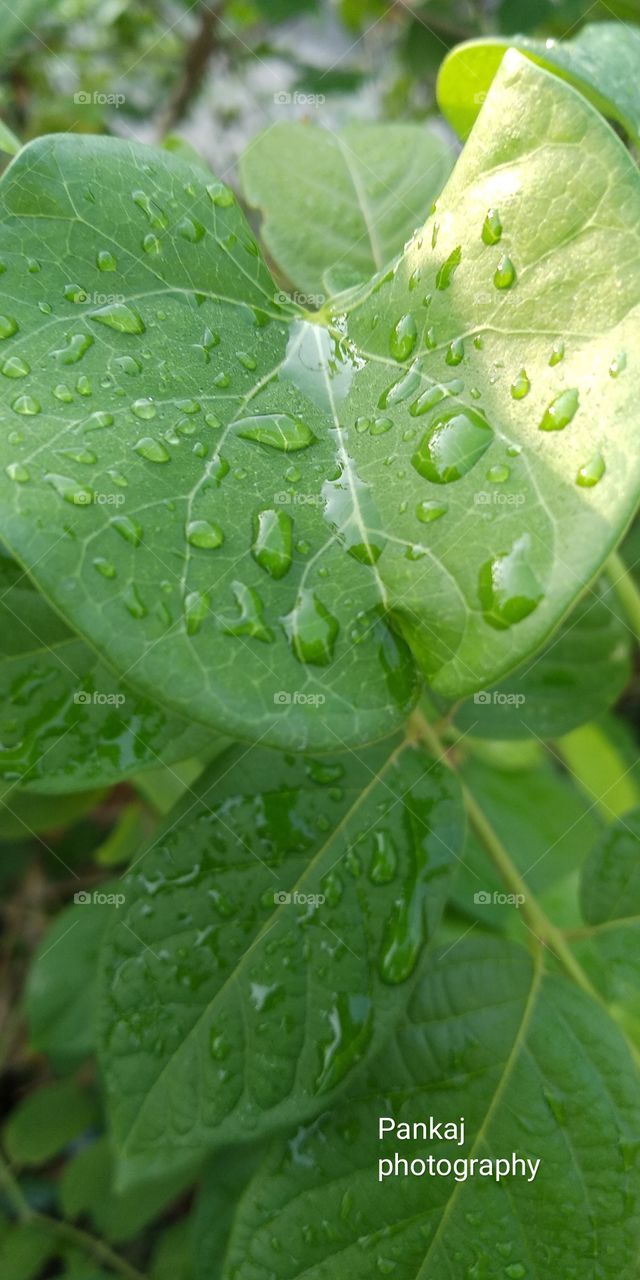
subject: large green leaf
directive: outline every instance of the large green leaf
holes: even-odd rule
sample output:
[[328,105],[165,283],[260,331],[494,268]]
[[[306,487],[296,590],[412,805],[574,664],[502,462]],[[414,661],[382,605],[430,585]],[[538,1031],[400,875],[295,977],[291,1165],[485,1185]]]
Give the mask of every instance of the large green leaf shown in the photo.
[[[242,1200],[225,1267],[226,1280],[343,1280],[368,1280],[379,1274],[418,1280],[471,1277],[560,1280],[597,1275],[602,1280],[635,1280],[640,1232],[640,1163],[637,1139],[640,1113],[637,1070],[622,1037],[601,1008],[558,976],[543,976],[523,949],[496,940],[464,942],[442,954],[412,998],[408,1019],[350,1100],[288,1143],[278,1144]],[[396,1154],[403,1160],[510,1160],[514,1154],[523,1162],[517,1175],[496,1179],[478,1168],[465,1181],[462,1163],[447,1175],[419,1176],[420,1163],[406,1176],[379,1178],[379,1159],[394,1160]],[[406,1124],[465,1121],[465,1143],[377,1136],[381,1115]],[[528,1160],[541,1162],[533,1181],[529,1179]]]
[[[2,530],[18,557],[65,616],[129,680],[187,714],[236,735],[324,748],[383,735],[404,716],[414,694],[414,671],[400,631],[438,692],[453,699],[490,685],[540,647],[618,541],[638,501],[640,458],[632,445],[638,371],[634,366],[639,278],[634,227],[640,208],[640,178],[625,148],[583,97],[515,52],[509,52],[435,215],[390,271],[365,289],[333,327],[294,318],[269,301],[274,289],[238,210],[225,190],[175,157],[107,139],[49,138],[21,151],[0,185],[0,256],[6,264],[8,351],[1,390],[7,404],[1,468]],[[504,497],[478,517],[476,500],[490,485]],[[24,271],[24,250],[37,229],[39,257]],[[97,288],[124,300],[96,306]],[[115,516],[109,500],[123,492],[127,500]]]
[[526,738],[533,734],[545,740],[563,735],[608,709],[621,694],[630,676],[631,634],[608,587],[603,582],[586,594],[541,652],[534,656],[496,688],[481,691],[457,710],[455,720],[459,728],[487,738],[504,739]]
[[618,122],[637,144],[640,140],[640,29],[617,21],[588,24],[572,40],[560,41],[517,35],[506,38],[492,37],[466,42],[458,46],[447,56],[440,70],[437,86],[438,102],[443,113],[463,138],[469,134],[507,49],[514,46],[534,62],[548,69],[575,86],[608,118]]
[[[15,563],[0,555],[0,779],[32,790],[58,793],[105,786],[164,761],[170,763],[214,747],[213,735],[202,726],[191,726],[120,681],[82,640],[72,633]],[[31,795],[25,806],[25,817],[34,825],[34,799]],[[15,809],[16,799],[8,801]]]
[[307,306],[320,306],[330,294],[356,282],[367,280],[396,256],[417,227],[422,225],[452,169],[453,157],[451,148],[435,130],[412,124],[351,124],[338,132],[293,121],[272,126],[250,143],[240,162],[243,191],[248,203],[263,212],[261,235],[272,259],[296,287],[308,296]]
[[354,755],[315,762],[239,748],[222,757],[198,785],[199,798],[187,797],[121,886],[126,899],[106,939],[99,1010],[101,1059],[116,1142],[124,1158],[161,1161],[172,1148],[206,1148],[307,1116],[352,1075],[357,1065],[381,1046],[407,1001],[418,957],[440,917],[463,832],[460,802],[453,777],[406,742],[394,742]]

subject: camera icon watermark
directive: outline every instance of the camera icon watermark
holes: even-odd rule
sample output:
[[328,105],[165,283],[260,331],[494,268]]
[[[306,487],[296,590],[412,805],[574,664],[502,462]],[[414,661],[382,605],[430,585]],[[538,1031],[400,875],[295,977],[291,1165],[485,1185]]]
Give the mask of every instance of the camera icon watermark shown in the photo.
[[82,89],[75,92],[73,96],[73,101],[75,105],[80,106],[99,105],[97,106],[113,106],[117,109],[125,103],[126,99],[126,95],[119,93],[107,93],[100,91],[90,91]]
[[306,705],[316,707],[322,706],[326,701],[326,696],[323,694],[307,694],[301,691],[297,691],[291,692],[283,690],[279,690],[273,696],[274,705]]
[[488,506],[492,505],[512,507],[520,507],[526,502],[526,495],[521,492],[506,492],[500,489],[490,491],[479,491],[474,496],[474,505],[479,506]]
[[74,693],[73,698],[74,703],[78,705],[112,705],[118,707],[122,706],[126,702],[126,697],[123,693],[107,694],[96,691],[79,690]]
[[320,494],[314,494],[284,491],[274,494],[274,503],[277,505],[291,505],[307,506],[322,505],[323,500]]
[[287,293],[283,291],[278,291],[274,296],[274,302],[281,306],[286,306],[292,303],[305,308],[318,308],[322,307],[326,300],[326,295],[319,293],[305,293],[298,291]]
[[509,905],[518,908],[523,905],[526,899],[524,894],[505,893],[497,890],[492,892],[484,890],[474,892],[473,899],[475,905]]
[[126,899],[124,894],[120,893],[106,893],[96,889],[92,893],[86,890],[81,890],[74,893],[73,900],[76,905],[104,905],[115,906],[117,909],[124,904]]
[[284,891],[275,891],[273,896],[274,904],[278,906],[289,905],[303,905],[315,908],[322,905],[326,902],[326,895],[322,894],[307,894],[296,891],[292,893]]
[[509,706],[521,707],[526,701],[526,696],[522,694],[508,693],[498,690],[480,690],[473,695],[473,701],[475,705],[481,706],[486,705]]

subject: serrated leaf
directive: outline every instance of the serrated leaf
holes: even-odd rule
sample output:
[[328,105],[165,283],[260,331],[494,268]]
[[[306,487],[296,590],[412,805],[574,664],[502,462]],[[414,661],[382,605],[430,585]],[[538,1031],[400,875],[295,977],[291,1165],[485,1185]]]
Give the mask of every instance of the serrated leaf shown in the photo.
[[[361,1081],[357,1095],[287,1143],[278,1144],[242,1200],[223,1274],[230,1280],[264,1280],[276,1273],[282,1280],[329,1280],[337,1275],[366,1280],[377,1274],[402,1276],[402,1280],[441,1280],[442,1276],[569,1277],[592,1271],[604,1280],[634,1280],[640,1232],[639,1102],[637,1069],[621,1036],[602,1009],[560,977],[543,975],[524,950],[497,940],[465,941],[439,955],[412,998],[408,1017],[378,1061]],[[378,1159],[393,1159],[396,1152],[402,1159],[511,1159],[541,1161],[535,1178],[477,1176],[435,1176],[402,1176],[379,1180]],[[379,1116],[406,1122],[465,1122],[465,1144],[400,1140],[395,1134],[378,1141]]]
[[461,731],[492,739],[554,738],[565,734],[606,711],[618,698],[627,684],[631,669],[631,634],[606,584],[602,582],[587,593],[543,649],[494,689],[480,691],[458,709],[454,718]]
[[412,124],[350,124],[338,132],[297,121],[273,125],[252,141],[239,162],[244,198],[263,213],[261,236],[273,261],[298,290],[304,291],[306,307],[318,307],[332,294],[369,278],[393,259],[418,226],[422,225],[450,173],[454,159],[449,144],[433,129]]
[[[60,793],[106,786],[166,760],[168,764],[214,747],[212,733],[203,727],[188,724],[119,681],[90,648],[71,632],[16,564],[0,554],[0,777],[33,791]],[[25,802],[25,815],[33,829],[38,803],[31,794]],[[18,834],[26,828],[17,826]]]
[[518,35],[480,39],[459,44],[447,57],[440,70],[437,85],[438,103],[444,115],[462,137],[468,136],[506,51],[512,47],[576,87],[608,118],[619,123],[634,142],[640,142],[640,28],[624,22],[615,21],[587,24],[571,39],[559,41]]
[[[635,407],[638,285],[634,235],[640,180],[629,154],[587,101],[566,85],[511,50],[433,219],[389,272],[364,289],[336,329],[294,318],[271,301],[273,286],[230,194],[179,159],[108,139],[48,138],[23,150],[3,177],[0,243],[8,288],[20,271],[21,290],[6,358],[34,365],[24,378],[0,378],[12,425],[0,445],[3,463],[1,532],[69,622],[143,690],[186,714],[241,737],[258,733],[270,743],[327,749],[384,735],[403,718],[415,695],[415,670],[401,634],[438,693],[453,700],[491,684],[538,650],[603,563],[632,516],[640,486],[640,459],[631,445]],[[490,484],[518,500],[490,510],[479,532],[474,498]],[[24,236],[37,223],[41,269],[23,272]],[[126,505],[113,519],[107,498],[127,492]],[[118,301],[95,306],[106,278]],[[130,481],[125,491],[109,475],[115,468]],[[116,577],[105,577],[94,561],[114,567]]]
[[314,761],[239,748],[221,758],[168,821],[121,887],[127,898],[104,943],[100,1003],[100,1054],[115,1139],[120,1155],[158,1161],[180,1148],[201,1150],[263,1132],[311,1113],[349,1079],[358,1065],[380,1047],[397,1019],[410,992],[418,957],[441,916],[464,823],[455,779],[409,744],[394,741],[352,756]]
[[94,1095],[71,1080],[63,1080],[40,1088],[27,1095],[11,1113],[2,1130],[3,1143],[12,1162],[19,1165],[34,1165],[44,1163],[60,1152],[75,1138],[81,1134],[98,1119],[97,1101]]

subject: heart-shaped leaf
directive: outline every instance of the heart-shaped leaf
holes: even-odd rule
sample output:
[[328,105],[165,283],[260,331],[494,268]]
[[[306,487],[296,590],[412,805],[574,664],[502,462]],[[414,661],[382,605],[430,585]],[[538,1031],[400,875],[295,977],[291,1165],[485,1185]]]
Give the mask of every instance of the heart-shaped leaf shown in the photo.
[[100,1000],[100,1053],[117,1146],[126,1159],[162,1162],[175,1148],[206,1148],[294,1121],[315,1111],[385,1040],[408,998],[418,956],[438,921],[447,895],[453,861],[463,839],[461,805],[453,777],[406,741],[368,749],[360,755],[316,762],[238,748],[220,759],[167,823],[121,886],[127,902],[116,914],[103,948],[103,978]]
[[437,83],[438,103],[443,113],[462,137],[468,136],[507,49],[514,47],[532,60],[575,86],[608,118],[617,121],[635,143],[640,142],[640,29],[624,21],[589,23],[572,39],[559,41],[516,35],[507,38],[493,37],[465,42],[455,47],[442,64]]
[[417,227],[423,224],[453,165],[451,146],[433,129],[411,124],[352,124],[337,132],[301,123],[285,123],[273,126],[253,140],[239,163],[243,192],[249,204],[261,210],[264,219],[261,234],[270,256],[297,289],[305,292],[307,306],[319,306],[338,290],[368,279],[395,257]]
[[[242,1199],[224,1269],[226,1280],[328,1280],[339,1275],[364,1280],[380,1274],[418,1280],[482,1276],[520,1280],[536,1276],[555,1278],[594,1274],[605,1280],[635,1280],[640,1227],[635,1207],[640,1191],[638,1071],[620,1034],[601,1008],[557,976],[544,976],[522,949],[493,939],[461,943],[440,955],[413,996],[407,1019],[351,1099],[285,1144],[279,1142]],[[464,1141],[409,1136],[415,1123],[457,1124],[464,1121]],[[410,1128],[379,1138],[380,1116]],[[486,1166],[503,1160],[500,1180]],[[390,1176],[397,1155],[400,1162],[398,1176]],[[430,1157],[434,1171],[421,1172]]]
[[[622,143],[583,97],[511,50],[433,218],[391,269],[358,294],[343,317],[300,318],[272,303],[273,285],[230,193],[178,158],[106,139],[48,138],[21,151],[0,184],[0,257],[6,267],[5,357],[0,376],[7,411],[0,448],[1,527],[7,541],[73,627],[150,696],[230,734],[325,748],[384,735],[402,719],[415,694],[415,670],[405,640],[437,692],[454,699],[492,684],[538,649],[600,567],[630,519],[640,491],[640,458],[633,446],[640,272],[635,255],[634,223],[640,211],[640,178]],[[478,527],[477,499],[490,485],[504,494]],[[37,231],[39,253],[24,266],[25,239]]]
[[[204,726],[190,725],[119,680],[87,645],[72,633],[15,563],[0,556],[0,779],[30,790],[58,793],[107,786],[144,769],[214,750],[214,736]],[[27,803],[27,819],[34,803],[33,797]],[[16,807],[9,793],[8,803]]]

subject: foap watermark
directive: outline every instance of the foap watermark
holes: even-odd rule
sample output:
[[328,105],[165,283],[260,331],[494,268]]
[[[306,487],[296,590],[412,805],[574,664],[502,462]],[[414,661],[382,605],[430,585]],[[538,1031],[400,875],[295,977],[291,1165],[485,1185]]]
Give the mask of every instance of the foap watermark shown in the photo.
[[279,91],[274,93],[273,100],[276,105],[291,105],[317,108],[323,105],[326,101],[326,95],[319,93],[306,93],[299,91],[290,92],[288,91]]
[[522,694],[512,693],[508,693],[498,690],[482,690],[477,692],[473,696],[474,704],[479,706],[486,705],[509,706],[521,707],[526,701],[526,696]]
[[322,307],[326,300],[326,296],[322,293],[306,293],[295,291],[291,293],[287,293],[283,291],[278,291],[274,296],[274,300],[278,305],[285,306],[292,304],[305,308],[314,308],[318,309]]
[[118,707],[122,706],[126,700],[126,696],[121,693],[104,693],[97,691],[92,692],[84,690],[79,690],[74,693],[73,698],[74,703],[80,705],[112,705]]
[[92,91],[81,89],[74,93],[73,98],[74,104],[78,106],[88,106],[92,105],[103,106],[112,106],[118,109],[126,102],[126,95],[122,93],[112,93],[96,90]]
[[323,500],[320,494],[313,494],[284,491],[274,494],[274,503],[277,505],[287,505],[291,504],[303,506],[307,505],[311,506],[316,505],[321,505]]
[[273,700],[275,705],[305,705],[317,707],[321,706],[325,703],[326,699],[325,695],[321,693],[305,693],[301,691],[296,691],[292,692],[281,690],[274,693]]
[[326,901],[326,896],[320,893],[316,894],[308,894],[295,891],[292,893],[285,891],[275,891],[273,896],[274,904],[279,906],[286,905],[301,905],[315,907],[323,905]]
[[526,495],[522,492],[506,492],[499,489],[489,491],[479,491],[474,496],[474,506],[489,506],[494,505],[508,507],[520,507],[526,502]]
[[117,909],[125,903],[125,895],[121,893],[106,893],[96,888],[92,893],[86,890],[81,890],[74,893],[73,900],[75,904],[82,905],[104,905],[113,906]]
[[524,904],[525,900],[525,894],[505,893],[497,890],[491,891],[482,890],[474,893],[473,900],[475,905],[489,905],[512,906],[518,908]]

